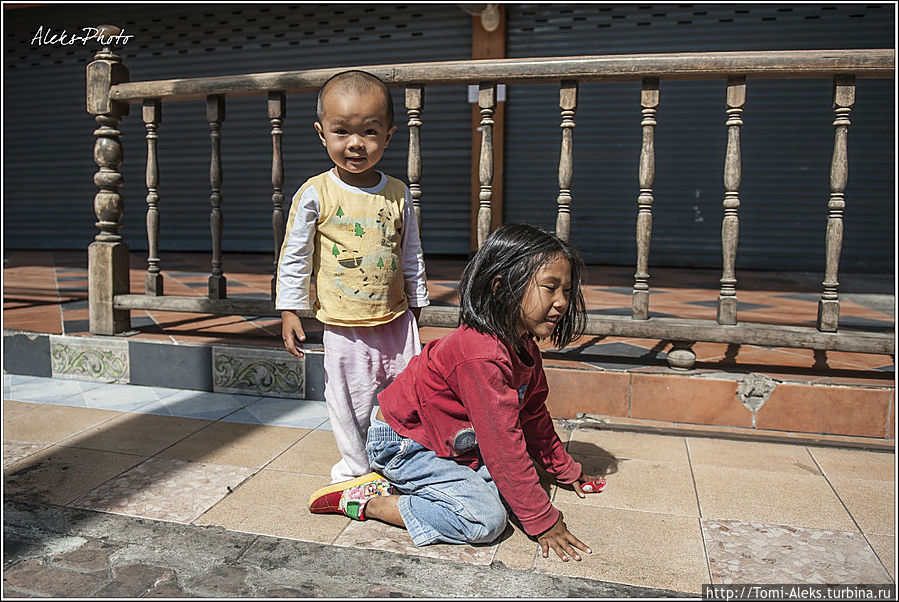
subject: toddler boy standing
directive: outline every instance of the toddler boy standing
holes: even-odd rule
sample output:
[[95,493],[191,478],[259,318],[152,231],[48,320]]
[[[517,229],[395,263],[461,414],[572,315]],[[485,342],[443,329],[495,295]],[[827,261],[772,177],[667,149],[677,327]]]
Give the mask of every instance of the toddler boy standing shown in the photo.
[[419,231],[407,185],[375,169],[395,131],[392,97],[379,78],[361,71],[345,71],[330,78],[319,91],[315,128],[335,167],[306,181],[293,197],[278,265],[276,304],[282,315],[282,336],[286,350],[300,358],[305,334],[296,311],[310,308],[310,279],[315,274],[316,290],[315,317],[323,324],[325,399],[332,428],[342,459],[331,468],[331,483],[348,480],[371,472],[364,444],[377,391],[387,385],[421,349],[416,323],[421,308],[429,303]]

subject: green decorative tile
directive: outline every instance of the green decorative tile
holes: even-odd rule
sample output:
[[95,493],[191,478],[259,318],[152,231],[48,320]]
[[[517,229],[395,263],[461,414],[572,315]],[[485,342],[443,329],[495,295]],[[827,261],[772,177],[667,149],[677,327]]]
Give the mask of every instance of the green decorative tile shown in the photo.
[[255,349],[228,347],[213,347],[212,367],[213,375],[213,390],[217,392],[258,395],[301,399],[305,399],[305,371],[304,360],[295,358],[284,350]]
[[129,354],[127,341],[92,337],[50,336],[51,369],[53,378],[94,381],[126,384],[130,382]]

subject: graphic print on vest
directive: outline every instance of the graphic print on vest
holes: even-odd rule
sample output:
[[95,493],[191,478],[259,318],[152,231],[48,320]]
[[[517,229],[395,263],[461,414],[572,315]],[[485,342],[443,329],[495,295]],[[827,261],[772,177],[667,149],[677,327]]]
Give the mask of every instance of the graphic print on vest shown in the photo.
[[[356,237],[360,237],[359,248],[367,249],[367,253],[361,253],[358,248],[343,248],[334,242],[331,252],[341,268],[334,275],[334,283],[340,297],[344,295],[366,300],[386,300],[390,298],[388,288],[398,268],[391,238],[393,233],[391,226],[395,219],[389,207],[381,207],[376,218],[365,216],[347,216],[339,205],[336,214],[330,221],[334,225],[346,229]],[[371,238],[380,237],[377,243]],[[394,235],[399,237],[399,231]]]

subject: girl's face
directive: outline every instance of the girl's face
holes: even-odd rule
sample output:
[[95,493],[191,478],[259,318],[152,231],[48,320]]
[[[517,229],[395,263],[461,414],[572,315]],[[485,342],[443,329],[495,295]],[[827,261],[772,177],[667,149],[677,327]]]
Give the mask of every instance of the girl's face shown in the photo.
[[522,298],[522,318],[517,334],[520,336],[526,333],[542,339],[550,336],[559,321],[568,309],[572,287],[571,272],[571,265],[568,259],[560,255],[538,269],[529,283]]

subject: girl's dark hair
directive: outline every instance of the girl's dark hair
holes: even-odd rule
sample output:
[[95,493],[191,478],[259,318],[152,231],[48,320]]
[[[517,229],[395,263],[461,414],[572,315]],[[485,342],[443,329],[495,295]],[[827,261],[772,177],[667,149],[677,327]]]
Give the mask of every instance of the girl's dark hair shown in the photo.
[[[570,261],[572,287],[568,309],[556,325],[551,336],[552,342],[560,349],[582,334],[586,324],[586,310],[581,285],[585,267],[576,250],[551,233],[529,224],[505,224],[492,233],[464,269],[460,282],[461,309],[460,322],[480,332],[494,335],[518,352],[523,344],[515,332],[522,319],[522,301],[526,288],[538,270],[561,256]],[[501,277],[494,291],[494,279]]]

